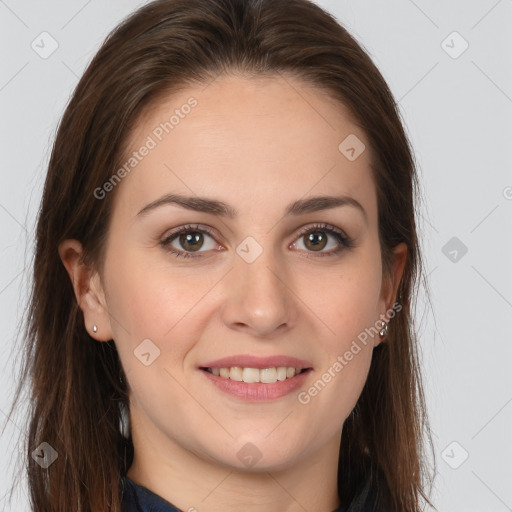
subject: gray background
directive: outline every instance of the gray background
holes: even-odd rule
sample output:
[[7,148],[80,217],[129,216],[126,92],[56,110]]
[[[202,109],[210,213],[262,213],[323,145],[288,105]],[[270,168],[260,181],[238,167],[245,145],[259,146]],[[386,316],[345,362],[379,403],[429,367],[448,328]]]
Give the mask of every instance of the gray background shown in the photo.
[[[512,342],[510,321],[512,317],[512,176],[510,155],[512,100],[511,34],[512,0],[432,1],[421,0],[359,1],[318,0],[319,4],[331,11],[368,50],[396,96],[418,160],[424,197],[420,228],[434,310],[427,308],[423,288],[419,299],[418,312],[427,396],[434,437],[438,475],[432,497],[439,511],[512,511],[512,443],[510,439],[512,420]],[[0,72],[0,132],[0,313],[1,317],[0,420],[3,425],[11,401],[17,354],[12,349],[27,294],[34,223],[51,146],[57,123],[75,84],[106,35],[122,18],[143,3],[132,0],[76,0],[70,1],[0,0],[0,38],[2,61]],[[19,486],[12,508],[3,498],[10,485],[19,448],[15,443],[27,420],[21,415],[8,422],[0,441],[0,510],[28,510],[26,485]],[[31,46],[41,40],[43,30],[59,43],[54,53],[44,60]]]

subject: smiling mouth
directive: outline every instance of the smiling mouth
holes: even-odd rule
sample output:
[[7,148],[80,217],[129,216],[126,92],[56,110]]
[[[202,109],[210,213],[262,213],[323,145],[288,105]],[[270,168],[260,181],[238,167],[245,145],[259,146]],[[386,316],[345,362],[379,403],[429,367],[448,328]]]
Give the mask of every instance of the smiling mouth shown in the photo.
[[271,384],[280,381],[291,379],[300,374],[310,371],[312,368],[278,367],[271,367],[262,369],[258,368],[244,367],[238,367],[223,367],[219,368],[201,367],[202,370],[219,377],[223,379],[249,383],[266,383]]

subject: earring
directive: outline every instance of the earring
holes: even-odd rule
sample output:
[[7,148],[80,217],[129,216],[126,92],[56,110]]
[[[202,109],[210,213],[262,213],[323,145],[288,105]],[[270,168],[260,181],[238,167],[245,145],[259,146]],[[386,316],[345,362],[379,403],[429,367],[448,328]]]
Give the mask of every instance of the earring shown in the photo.
[[96,333],[98,330],[97,326],[95,325],[93,325],[92,329],[93,333]]
[[383,339],[388,333],[388,323],[382,320],[381,321],[382,325],[382,329],[380,330],[379,334]]

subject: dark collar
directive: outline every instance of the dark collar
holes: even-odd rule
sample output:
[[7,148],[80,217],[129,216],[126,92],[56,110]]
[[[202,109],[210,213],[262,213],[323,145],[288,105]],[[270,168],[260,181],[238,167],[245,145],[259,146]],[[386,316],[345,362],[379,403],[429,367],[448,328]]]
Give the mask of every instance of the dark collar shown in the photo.
[[156,494],[148,489],[136,483],[128,477],[125,476],[121,478],[122,506],[122,512],[181,512],[179,509]]
[[[136,483],[125,475],[121,480],[121,489],[123,501],[123,505],[122,512],[183,512],[172,504],[148,489]],[[370,479],[361,486],[359,491],[348,507],[341,506],[341,507],[332,512],[374,512],[372,490],[370,484]]]

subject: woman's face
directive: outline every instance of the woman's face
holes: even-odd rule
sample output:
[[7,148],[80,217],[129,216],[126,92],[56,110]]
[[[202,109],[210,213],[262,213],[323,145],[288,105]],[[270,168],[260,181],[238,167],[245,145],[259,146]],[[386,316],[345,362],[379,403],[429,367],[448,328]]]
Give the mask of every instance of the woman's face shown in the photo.
[[[319,91],[296,80],[282,77],[253,79],[229,77],[217,78],[213,83],[174,94],[139,122],[132,135],[124,174],[104,190],[116,189],[101,285],[109,315],[89,321],[100,325],[104,338],[114,338],[129,383],[132,430],[136,448],[162,460],[183,452],[230,467],[285,468],[322,452],[336,458],[343,423],[355,405],[366,380],[374,346],[380,342],[375,329],[395,298],[383,278],[378,234],[376,189],[371,176],[369,142],[360,128],[349,119],[348,111]],[[342,199],[335,201],[309,200],[322,196]],[[175,233],[185,225],[189,231]]]

